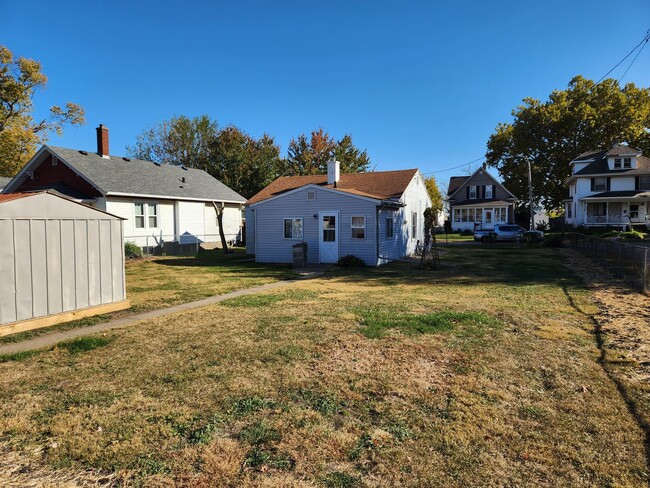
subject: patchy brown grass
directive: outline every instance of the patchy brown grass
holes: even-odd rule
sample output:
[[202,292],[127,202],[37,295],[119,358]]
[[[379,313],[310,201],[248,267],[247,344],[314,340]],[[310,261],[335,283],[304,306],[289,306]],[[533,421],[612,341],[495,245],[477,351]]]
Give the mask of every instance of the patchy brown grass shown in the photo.
[[[113,331],[103,346],[74,354],[64,347],[0,364],[0,443],[31,462],[33,476],[0,467],[0,484],[9,479],[55,479],[59,476],[110,476],[110,482],[147,486],[213,486],[217,479],[222,486],[645,486],[647,478],[642,434],[618,392],[599,364],[590,320],[572,305],[571,300],[587,312],[595,310],[583,285],[562,266],[563,255],[552,249],[513,249],[499,246],[448,250],[442,271],[421,271],[405,263],[374,270],[341,271],[274,291],[149,321],[138,327]],[[447,310],[452,326],[404,328],[401,324]],[[378,316],[382,334],[367,338],[364,328]],[[491,317],[479,325],[466,317]],[[384,318],[392,314],[399,318],[394,327]]]
[[50,333],[90,326],[134,313],[168,307],[238,290],[270,283],[296,276],[287,265],[265,265],[252,262],[239,252],[223,256],[220,250],[204,251],[196,257],[155,257],[144,259],[130,260],[125,264],[127,297],[131,302],[131,308],[120,312],[89,317],[46,328],[0,337],[0,344],[20,341]]

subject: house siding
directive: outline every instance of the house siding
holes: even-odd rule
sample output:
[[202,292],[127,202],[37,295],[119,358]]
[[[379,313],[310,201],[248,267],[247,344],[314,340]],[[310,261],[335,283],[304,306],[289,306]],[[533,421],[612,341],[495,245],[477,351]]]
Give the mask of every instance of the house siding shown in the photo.
[[[468,230],[473,231],[475,223],[474,221],[456,221],[455,216],[455,209],[461,208],[466,209],[481,209],[483,213],[483,219],[485,219],[485,210],[492,210],[492,222],[476,222],[483,229],[492,229],[495,224],[500,222],[495,219],[494,209],[506,209],[506,217],[505,222],[510,223],[514,222],[514,203],[502,203],[496,204],[497,201],[506,201],[513,198],[509,192],[484,169],[480,169],[463,183],[452,195],[453,200],[450,204],[449,209],[449,217],[453,231],[460,231]],[[482,191],[482,187],[490,185],[494,185],[493,194],[491,200],[480,202],[483,197]],[[468,197],[468,188],[471,186],[478,186],[476,198],[477,202],[473,203]],[[455,205],[453,201],[458,202],[464,202],[463,205]]]
[[[418,241],[424,242],[424,210],[431,206],[431,201],[422,176],[418,171],[406,189],[402,197],[401,202],[407,205],[401,211],[402,216],[401,243],[402,247],[400,250],[402,256],[407,255],[413,255]],[[417,213],[417,219],[416,234],[412,235],[413,212]],[[407,226],[402,225],[404,221],[408,222]]]
[[[336,192],[308,187],[285,196],[260,203],[247,211],[247,222],[255,222],[248,229],[249,233],[255,232],[253,238],[247,241],[247,248],[250,253],[257,242],[256,261],[262,262],[291,263],[293,259],[292,246],[302,241],[308,244],[308,263],[319,263],[319,219],[313,216],[325,211],[339,211],[339,257],[351,254],[360,258],[368,265],[377,265],[376,242],[376,203]],[[303,218],[303,239],[284,239],[283,218]],[[365,239],[355,239],[351,237],[351,216],[366,216]],[[307,190],[316,192],[316,201],[307,201]]]

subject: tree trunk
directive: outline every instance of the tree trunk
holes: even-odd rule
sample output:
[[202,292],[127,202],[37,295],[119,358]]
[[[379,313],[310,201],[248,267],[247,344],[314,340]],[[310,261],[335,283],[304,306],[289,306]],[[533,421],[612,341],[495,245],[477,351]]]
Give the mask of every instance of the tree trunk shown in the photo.
[[216,212],[219,231],[222,248],[224,254],[228,254],[230,252],[227,243],[223,228],[223,213],[225,209],[225,203],[222,202],[219,207],[214,201],[212,202]]

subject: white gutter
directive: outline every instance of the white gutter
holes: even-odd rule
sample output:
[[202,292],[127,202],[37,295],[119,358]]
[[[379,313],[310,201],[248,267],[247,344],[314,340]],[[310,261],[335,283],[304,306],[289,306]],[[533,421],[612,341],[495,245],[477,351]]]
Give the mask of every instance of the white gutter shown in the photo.
[[[145,198],[151,198],[169,200],[197,201],[212,202],[216,200],[212,198],[203,199],[205,198],[197,198],[163,195],[141,194],[134,193],[114,192],[108,192],[106,196],[128,197]],[[245,200],[238,201],[218,199],[216,201],[227,203],[242,205],[245,203]]]

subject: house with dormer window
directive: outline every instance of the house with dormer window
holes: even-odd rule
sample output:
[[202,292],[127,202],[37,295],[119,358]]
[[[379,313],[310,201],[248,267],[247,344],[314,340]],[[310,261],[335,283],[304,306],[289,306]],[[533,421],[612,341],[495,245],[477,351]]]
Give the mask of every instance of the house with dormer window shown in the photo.
[[449,207],[449,215],[453,231],[473,230],[478,229],[488,230],[493,229],[495,224],[514,223],[514,206],[517,198],[487,171],[486,166],[484,165],[470,176],[451,176],[448,187],[447,200]]
[[587,151],[571,161],[572,174],[567,181],[569,192],[568,198],[564,201],[565,219],[567,223],[577,226],[608,226],[625,227],[645,224],[650,210],[650,158],[643,156],[641,151],[622,144],[616,144],[611,149]]

